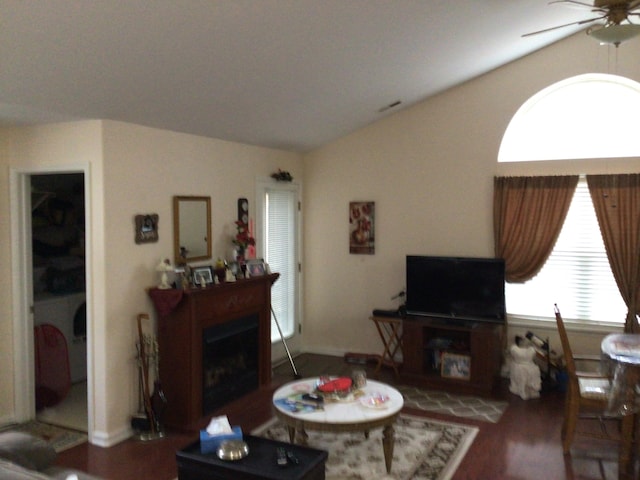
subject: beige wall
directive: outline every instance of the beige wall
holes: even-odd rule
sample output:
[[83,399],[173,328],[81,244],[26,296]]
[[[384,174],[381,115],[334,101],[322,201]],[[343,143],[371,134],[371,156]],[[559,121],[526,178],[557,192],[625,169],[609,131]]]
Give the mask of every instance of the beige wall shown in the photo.
[[[212,195],[213,256],[227,256],[238,197],[245,196],[255,206],[255,180],[282,167],[304,183],[304,320],[303,343],[306,350],[341,354],[345,351],[379,353],[382,346],[368,317],[372,309],[396,306],[389,298],[404,288],[404,261],[406,254],[492,256],[492,183],[500,141],[511,117],[526,99],[549,84],[577,74],[608,71],[608,50],[581,34],[377,122],[302,157],[295,154],[108,121],[85,122],[30,128],[0,130],[0,269],[11,272],[8,177],[9,169],[83,163],[91,165],[92,308],[91,312],[93,385],[96,400],[93,423],[98,443],[109,444],[126,433],[130,415],[137,406],[137,380],[133,362],[136,313],[153,309],[143,289],[159,281],[154,268],[161,257],[172,257],[171,202],[172,195]],[[348,202],[355,200],[376,201],[376,255],[349,255],[348,251]],[[12,327],[12,284],[9,276],[0,276],[0,364],[12,365],[15,336]],[[617,73],[640,81],[640,38],[611,51],[611,65],[617,57]],[[133,219],[138,213],[159,213],[159,243],[135,245]],[[15,410],[12,369],[3,367],[0,371],[0,421],[10,420]],[[593,161],[589,169],[608,172],[608,164]],[[530,173],[544,173],[546,166],[528,166]],[[623,168],[639,170],[634,163]]]
[[[173,195],[204,195],[212,197],[212,257],[229,258],[231,249],[231,237],[235,232],[234,222],[237,216],[237,199],[242,196],[249,200],[251,218],[255,218],[255,177],[267,177],[279,168],[290,171],[295,178],[302,177],[302,163],[296,154],[115,122],[104,122],[104,164],[105,204],[104,223],[108,241],[105,250],[106,275],[105,296],[105,321],[97,335],[107,339],[103,358],[105,373],[104,391],[98,392],[97,398],[110,398],[110,414],[106,421],[107,431],[113,432],[128,424],[130,416],[137,406],[137,374],[133,361],[136,327],[135,319],[138,312],[147,312],[154,316],[154,311],[144,289],[159,282],[159,274],[154,270],[161,258],[173,259],[172,200]],[[159,239],[158,243],[135,245],[134,240],[134,216],[142,213],[157,213],[159,217]],[[116,395],[125,391],[128,395]]]
[[[391,308],[398,305],[389,298],[404,288],[404,263],[406,254],[493,256],[492,209],[493,176],[497,174],[539,174],[570,169],[586,172],[609,172],[613,170],[609,163],[593,161],[578,165],[529,164],[498,170],[496,162],[502,136],[512,116],[527,99],[550,84],[575,75],[592,72],[615,73],[640,81],[640,39],[624,44],[617,50],[601,46],[582,33],[357,131],[305,156],[305,204],[314,208],[305,208],[305,345],[309,350],[339,353],[346,351],[380,353],[382,345],[368,317],[373,308]],[[348,203],[355,200],[376,201],[376,255],[351,255],[348,251]],[[635,159],[616,171],[640,171],[640,163]],[[589,342],[589,348],[596,348],[601,335]],[[508,334],[521,333],[523,327],[515,327]]]
[[[208,195],[212,197],[213,257],[228,257],[231,250],[231,238],[237,213],[237,197],[249,198],[251,216],[255,217],[255,179],[268,176],[279,168],[290,171],[295,178],[303,178],[302,163],[297,154],[109,121],[94,121],[4,130],[0,131],[0,148],[3,164],[0,190],[5,192],[0,201],[2,228],[0,232],[0,268],[11,272],[11,248],[8,182],[10,168],[28,172],[63,166],[74,169],[81,165],[89,165],[91,181],[88,196],[90,215],[87,233],[90,244],[91,270],[88,280],[90,352],[89,361],[94,396],[93,415],[90,419],[93,442],[108,446],[128,435],[130,415],[137,409],[138,381],[134,361],[136,336],[135,321],[138,312],[149,312],[154,318],[154,310],[144,290],[160,280],[155,268],[161,258],[173,258],[172,199],[173,195]],[[3,276],[0,292],[0,339],[4,339],[0,357],[1,365],[13,365],[15,336],[12,326],[12,277]],[[134,244],[134,216],[141,213],[159,213],[159,242],[139,245]],[[0,423],[11,423],[15,414],[12,367],[0,370]]]
[[[16,273],[12,268],[12,260],[19,254],[11,245],[10,179],[11,173],[16,171],[38,173],[47,170],[53,170],[63,172],[65,168],[75,170],[86,167],[97,173],[92,178],[92,187],[97,193],[90,208],[96,211],[101,210],[100,183],[100,174],[102,158],[101,122],[95,121],[79,123],[71,123],[30,128],[0,129],[0,193],[0,270],[14,274],[0,276],[0,365],[7,366],[0,369],[0,423],[12,422],[17,407],[14,403],[15,384],[19,389],[25,386],[24,378],[15,377],[14,350],[24,348],[23,339],[13,329],[14,314],[12,302],[20,292],[14,291],[13,280]],[[101,255],[99,237],[97,233],[94,237],[96,243],[93,249],[95,256],[93,261]]]

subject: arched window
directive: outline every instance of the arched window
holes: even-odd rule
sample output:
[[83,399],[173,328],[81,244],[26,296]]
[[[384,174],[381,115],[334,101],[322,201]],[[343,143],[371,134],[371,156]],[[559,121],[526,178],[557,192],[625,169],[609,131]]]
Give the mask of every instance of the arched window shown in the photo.
[[638,132],[637,113],[640,109],[640,83],[620,76],[604,74],[586,74],[567,79],[545,88],[525,102],[513,117],[504,135],[498,157],[498,162],[627,157],[640,156],[640,136]]
[[[567,79],[546,88],[526,101],[512,119],[504,135],[497,162],[517,162],[547,160],[564,160],[601,159],[640,156],[640,139],[634,114],[640,107],[640,83],[619,76],[600,74],[587,74]],[[546,318],[553,319],[553,304],[558,302],[564,317],[580,321],[624,324],[626,308],[611,272],[585,178],[581,177],[564,225],[553,251],[539,274],[525,284],[506,284],[507,310],[510,316]]]

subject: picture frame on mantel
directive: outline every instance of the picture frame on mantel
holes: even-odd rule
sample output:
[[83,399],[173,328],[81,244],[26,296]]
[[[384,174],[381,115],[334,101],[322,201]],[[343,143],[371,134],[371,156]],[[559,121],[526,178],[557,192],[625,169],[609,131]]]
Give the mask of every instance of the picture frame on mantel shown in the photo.
[[135,243],[137,244],[158,242],[158,222],[159,218],[158,214],[141,214],[135,216]]
[[251,259],[246,262],[247,267],[247,271],[250,277],[260,276],[265,275],[265,264],[263,259]]
[[192,281],[195,286],[201,286],[203,281],[206,285],[210,285],[214,283],[213,270],[212,266],[202,266],[198,267],[192,267]]

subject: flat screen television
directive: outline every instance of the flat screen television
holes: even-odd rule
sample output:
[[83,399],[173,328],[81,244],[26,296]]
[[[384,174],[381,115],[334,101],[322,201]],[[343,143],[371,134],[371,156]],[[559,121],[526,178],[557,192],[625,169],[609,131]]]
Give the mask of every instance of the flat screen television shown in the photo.
[[406,312],[410,315],[430,316],[453,320],[499,323],[504,323],[506,318],[506,310],[504,289],[505,281],[505,266],[503,260],[488,258],[443,257],[408,255],[406,259]]

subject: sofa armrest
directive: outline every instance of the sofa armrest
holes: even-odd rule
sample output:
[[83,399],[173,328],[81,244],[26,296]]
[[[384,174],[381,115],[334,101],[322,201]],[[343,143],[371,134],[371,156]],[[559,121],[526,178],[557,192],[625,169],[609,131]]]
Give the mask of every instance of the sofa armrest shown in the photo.
[[0,457],[28,469],[40,471],[50,466],[55,460],[57,455],[54,449],[47,442],[40,438],[23,432],[9,431],[0,433]]
[[42,473],[46,473],[51,480],[102,480],[98,477],[96,477],[80,471],[63,467],[58,466],[54,466],[47,469]]

